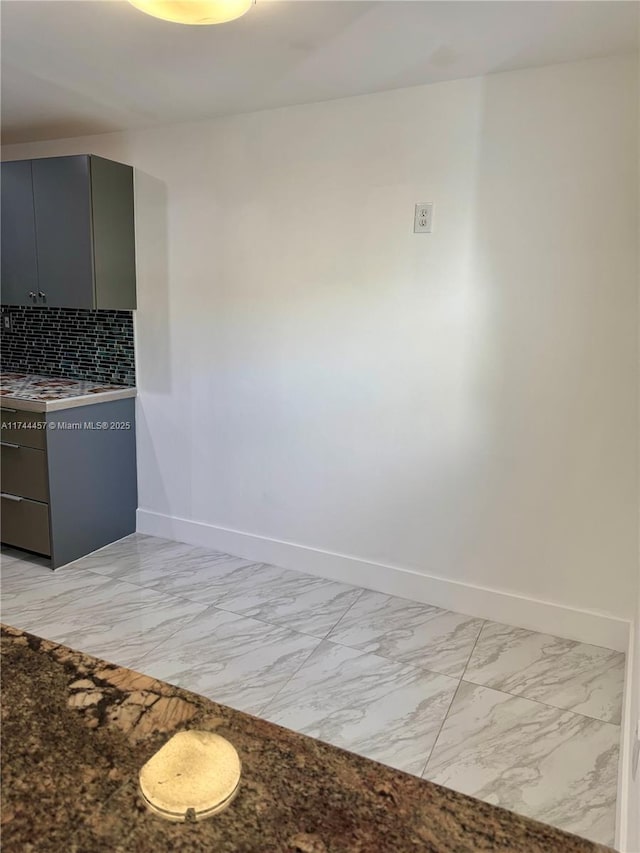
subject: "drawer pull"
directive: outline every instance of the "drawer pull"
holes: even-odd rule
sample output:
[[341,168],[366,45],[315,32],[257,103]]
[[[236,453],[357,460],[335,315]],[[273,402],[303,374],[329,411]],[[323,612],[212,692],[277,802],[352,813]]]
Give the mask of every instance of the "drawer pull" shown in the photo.
[[2,441],[0,441],[0,446],[15,449],[19,449],[20,445]]
[[18,496],[7,493],[0,493],[0,497],[4,499],[7,499],[16,502],[20,502],[24,499],[23,498]]
[[6,406],[2,406],[2,411],[5,412],[16,413],[17,411],[16,409],[7,407]]

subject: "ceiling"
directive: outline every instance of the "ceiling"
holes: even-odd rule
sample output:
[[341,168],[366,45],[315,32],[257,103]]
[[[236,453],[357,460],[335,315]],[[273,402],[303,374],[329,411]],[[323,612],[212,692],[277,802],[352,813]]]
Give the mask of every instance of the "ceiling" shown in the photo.
[[124,0],[1,0],[2,141],[6,143],[97,133],[191,120],[373,92],[500,71],[627,52],[637,50],[640,2],[623,2],[537,2],[430,2],[426,0],[358,0],[259,0],[243,19],[214,27],[191,27],[167,23],[144,15]]

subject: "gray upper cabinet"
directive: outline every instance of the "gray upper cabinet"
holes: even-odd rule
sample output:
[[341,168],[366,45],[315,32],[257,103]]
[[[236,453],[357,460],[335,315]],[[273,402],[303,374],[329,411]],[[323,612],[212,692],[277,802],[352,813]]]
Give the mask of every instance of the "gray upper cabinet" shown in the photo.
[[38,289],[35,224],[32,183],[32,165],[30,160],[3,163],[0,168],[1,194],[1,254],[0,281],[2,302],[6,304],[31,304],[35,301]]
[[87,308],[95,308],[94,299],[90,168],[89,157],[72,157],[48,158],[32,161],[34,209],[36,226],[40,300],[48,306]]
[[[2,303],[25,304],[96,309],[135,309],[136,298],[133,185],[133,171],[131,167],[91,155],[77,155],[24,161],[30,165],[32,181],[32,214],[35,226],[35,255],[37,270],[36,299],[31,296],[33,288],[20,285],[16,293],[9,276],[5,284],[5,264],[2,268]],[[3,164],[3,216],[16,217],[18,210],[10,193],[6,195],[5,168],[14,164]],[[3,259],[6,248],[3,225]]]
[[136,309],[136,301],[133,168],[98,157],[92,156],[90,160],[93,236],[93,248],[95,291],[95,307],[102,309]]

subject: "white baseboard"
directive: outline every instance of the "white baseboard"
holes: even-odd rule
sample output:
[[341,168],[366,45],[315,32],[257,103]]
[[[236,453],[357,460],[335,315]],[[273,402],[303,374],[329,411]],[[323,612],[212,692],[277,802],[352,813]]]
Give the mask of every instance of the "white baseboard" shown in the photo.
[[640,801],[638,795],[640,788],[640,782],[634,782],[632,772],[638,718],[634,710],[634,691],[640,695],[640,662],[636,658],[634,626],[631,627],[626,659],[625,684],[622,714],[617,804],[615,848],[623,853],[638,853],[640,841]]
[[626,652],[629,638],[629,622],[609,614],[577,609],[512,593],[445,579],[396,566],[371,562],[355,557],[339,554],[181,518],[138,508],[137,519],[138,532],[214,549],[259,562],[263,562],[426,603],[454,611]]

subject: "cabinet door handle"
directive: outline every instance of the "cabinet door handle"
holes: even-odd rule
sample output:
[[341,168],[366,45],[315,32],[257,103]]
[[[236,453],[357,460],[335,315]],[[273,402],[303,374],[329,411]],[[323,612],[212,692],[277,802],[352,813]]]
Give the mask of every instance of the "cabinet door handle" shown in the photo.
[[8,493],[0,493],[0,498],[7,499],[16,502],[20,502],[24,499],[23,498],[18,496],[12,495]]
[[36,298],[36,294],[34,291],[30,291],[28,295],[29,295],[30,298],[34,299]]
[[43,299],[46,298],[46,294],[44,292],[40,291],[39,290],[38,295],[39,297]]
[[0,446],[15,449],[19,449],[20,447],[19,445],[3,441],[0,441]]

